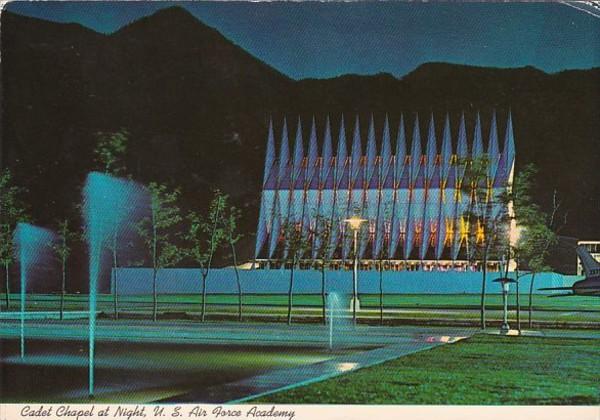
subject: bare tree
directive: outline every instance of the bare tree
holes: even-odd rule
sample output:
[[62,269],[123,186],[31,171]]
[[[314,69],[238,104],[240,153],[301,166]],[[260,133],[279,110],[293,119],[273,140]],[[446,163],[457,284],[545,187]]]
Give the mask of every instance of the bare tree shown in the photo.
[[179,196],[179,190],[169,191],[165,185],[152,182],[148,186],[151,203],[150,208],[151,212],[150,216],[143,219],[136,225],[138,233],[143,240],[149,251],[151,259],[153,272],[153,320],[157,321],[158,305],[157,280],[157,275],[160,269],[172,266],[178,263],[183,258],[183,252],[177,245],[174,239],[173,228],[177,226],[182,220],[179,208],[176,204]]
[[71,254],[73,242],[79,239],[80,235],[72,229],[70,219],[66,218],[61,220],[57,223],[58,241],[54,241],[49,244],[55,255],[61,265],[61,287],[60,310],[60,320],[63,320],[64,316],[65,299],[66,291],[67,261]]
[[3,266],[5,271],[5,300],[7,309],[10,308],[10,266],[14,259],[14,250],[13,235],[16,225],[20,222],[26,221],[28,218],[25,205],[20,198],[27,190],[15,185],[13,177],[9,170],[5,169],[0,174],[0,262]]
[[225,247],[229,247],[230,251],[235,275],[238,294],[238,321],[242,321],[242,310],[243,312],[242,301],[243,297],[240,276],[238,268],[236,246],[237,242],[241,239],[242,234],[238,233],[238,223],[241,216],[240,210],[233,206],[225,205],[225,210],[223,214],[224,232],[224,239],[223,243]]
[[482,330],[486,330],[486,286],[488,261],[492,255],[497,256],[506,251],[509,238],[508,231],[510,219],[507,208],[508,191],[495,197],[488,178],[490,161],[486,156],[463,162],[467,166],[464,178],[461,185],[462,192],[470,195],[469,206],[462,216],[468,225],[467,246],[467,259],[471,262],[480,262],[482,277],[480,300],[480,326]]
[[202,292],[201,321],[204,321],[206,312],[207,280],[209,274],[212,267],[213,259],[217,250],[225,239],[224,216],[226,209],[227,196],[222,193],[218,190],[215,190],[209,207],[207,216],[203,217],[197,213],[191,212],[188,214],[189,230],[185,238],[190,245],[187,252],[189,257],[199,264],[201,272]]
[[531,277],[528,296],[528,327],[532,329],[533,300],[534,282],[537,273],[548,271],[552,269],[547,263],[550,248],[558,242],[558,233],[566,223],[566,212],[563,216],[562,224],[558,222],[559,211],[561,205],[557,198],[557,192],[554,190],[551,213],[547,214],[539,210],[532,213],[529,218],[528,223],[519,240],[518,246],[521,257],[521,261],[528,270]]
[[315,217],[315,225],[312,232],[313,246],[315,250],[316,263],[321,275],[321,295],[322,317],[322,322],[326,325],[326,307],[327,285],[326,271],[330,268],[332,260],[333,248],[331,243],[332,231],[332,222],[326,217],[318,213]]
[[[125,157],[129,139],[129,133],[126,129],[122,128],[120,130],[112,132],[100,132],[96,133],[97,142],[94,151],[94,158],[99,170],[107,174],[115,176],[124,176],[126,172]],[[112,239],[108,246],[112,255],[112,271],[113,293],[113,302],[114,318],[118,320],[118,275],[119,261],[118,257],[119,251],[119,235],[121,226],[117,224],[113,226]]]
[[289,326],[292,321],[293,293],[295,269],[302,257],[310,247],[310,244],[306,235],[302,231],[301,224],[288,220],[282,225],[282,227],[284,246],[284,251],[283,262],[290,264],[290,273],[288,293],[288,299],[287,322]]

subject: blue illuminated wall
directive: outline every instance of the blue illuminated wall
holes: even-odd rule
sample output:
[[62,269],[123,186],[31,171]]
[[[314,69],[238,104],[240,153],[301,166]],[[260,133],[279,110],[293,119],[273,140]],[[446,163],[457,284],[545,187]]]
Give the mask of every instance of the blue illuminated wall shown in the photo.
[[[481,290],[481,272],[417,272],[403,271],[395,272],[389,271],[383,273],[383,285],[384,293],[412,294],[459,294],[466,293],[479,294]],[[239,270],[243,293],[287,294],[289,284],[289,270],[278,269],[274,270]],[[199,269],[186,269],[170,268],[159,271],[157,285],[159,294],[197,294],[201,292],[201,275]],[[122,268],[118,270],[120,294],[152,294],[152,268]],[[237,290],[234,270],[230,268],[211,270],[207,283],[207,293],[217,293],[236,294]],[[316,270],[295,270],[294,279],[294,293],[321,293],[321,273]],[[536,275],[534,290],[536,294],[551,294],[556,292],[536,290],[539,288],[570,286],[575,280],[575,276],[564,276],[554,273],[542,273]],[[341,270],[327,272],[327,290],[331,292],[352,293],[352,272]],[[358,285],[359,293],[379,293],[379,275],[377,271],[359,271]],[[500,273],[489,273],[486,288],[492,294],[501,292],[499,284],[494,282]],[[530,276],[525,276],[519,281],[522,292],[529,291]]]

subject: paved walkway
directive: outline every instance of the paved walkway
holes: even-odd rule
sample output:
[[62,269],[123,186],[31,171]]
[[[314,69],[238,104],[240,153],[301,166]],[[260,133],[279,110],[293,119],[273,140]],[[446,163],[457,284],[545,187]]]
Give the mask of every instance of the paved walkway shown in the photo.
[[469,337],[472,333],[465,333],[465,330],[454,330],[446,331],[446,335],[432,335],[428,332],[418,338],[408,339],[401,343],[388,345],[384,347],[368,351],[339,356],[330,360],[314,364],[290,368],[275,370],[249,378],[181,395],[156,402],[199,403],[240,403],[277,392],[321,381],[359,369],[380,364],[407,355],[457,341]]

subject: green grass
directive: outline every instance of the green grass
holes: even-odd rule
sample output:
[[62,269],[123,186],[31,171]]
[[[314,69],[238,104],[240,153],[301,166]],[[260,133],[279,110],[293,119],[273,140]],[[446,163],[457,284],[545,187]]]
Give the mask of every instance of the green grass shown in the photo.
[[[475,309],[479,308],[479,294],[431,295],[384,295],[384,307],[389,308]],[[551,298],[541,295],[533,295],[533,309],[544,310],[571,310],[600,311],[600,306],[597,298],[580,296],[565,298]],[[287,295],[248,294],[243,296],[243,304],[247,306],[287,306]],[[159,295],[159,304],[166,305],[188,305],[195,306],[200,305],[202,298],[200,294],[170,294],[168,295]],[[46,306],[54,309],[58,307],[60,297],[56,295],[44,294],[27,295],[28,304],[36,304],[41,307]],[[207,304],[220,305],[236,305],[238,297],[234,294],[209,294],[207,298]],[[317,307],[321,305],[321,295],[296,294],[294,298],[294,305]],[[82,310],[87,308],[87,295],[70,294],[65,297],[70,309],[78,309]],[[153,296],[145,295],[131,295],[119,297],[120,303],[142,304],[151,305]],[[379,296],[374,294],[360,294],[361,306],[367,308],[379,308]],[[486,300],[489,309],[501,309],[502,297],[498,294],[488,294]],[[99,294],[97,303],[112,305],[112,294]],[[11,294],[12,307],[18,307],[19,294]],[[522,292],[520,298],[522,308],[528,304],[528,296]],[[513,293],[508,300],[512,307],[515,303],[515,296]],[[4,307],[4,294],[0,294],[0,302]]]
[[594,405],[600,403],[600,386],[598,382],[598,373],[600,369],[600,340],[512,337],[477,335],[467,340],[407,356],[381,365],[352,372],[336,378],[263,397],[256,401],[264,403],[389,404],[514,404],[535,405],[548,404],[571,405]]
[[[440,322],[477,322],[479,318],[479,294],[463,294],[459,295],[384,295],[385,319],[390,320],[401,320],[405,322],[426,323],[431,321]],[[597,298],[580,296],[561,299],[555,299],[534,294],[533,305],[533,320],[547,322],[559,325],[566,323],[600,323],[600,306]],[[250,294],[243,296],[244,314],[258,317],[285,317],[287,313],[287,295],[260,295]],[[176,317],[185,313],[199,314],[201,307],[202,296],[189,294],[183,295],[159,295],[159,313],[170,313]],[[237,295],[214,294],[207,296],[207,317],[235,317],[237,311]],[[321,316],[321,295],[298,295],[293,296],[293,316],[317,318]],[[134,295],[119,297],[121,312],[136,313],[140,316],[146,316],[152,311],[152,296],[144,295]],[[27,296],[27,311],[58,311],[60,304],[60,295],[35,294]],[[379,309],[379,295],[362,294],[360,317],[377,318]],[[489,321],[500,321],[502,317],[502,302],[501,295],[491,294],[486,298]],[[66,296],[65,311],[85,311],[88,307],[88,295],[71,294]],[[110,315],[113,311],[113,296],[108,294],[99,294],[97,309]],[[521,321],[527,323],[527,295],[521,295]],[[509,299],[509,320],[515,322],[515,295]],[[12,300],[12,311],[19,310],[19,298],[17,294],[11,296]],[[4,302],[0,294],[0,305],[4,306]]]

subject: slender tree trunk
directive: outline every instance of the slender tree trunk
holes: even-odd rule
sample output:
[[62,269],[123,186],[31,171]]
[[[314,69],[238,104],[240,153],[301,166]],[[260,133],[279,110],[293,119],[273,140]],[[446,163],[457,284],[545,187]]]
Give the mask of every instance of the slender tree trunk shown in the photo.
[[114,319],[117,320],[119,316],[118,299],[118,272],[117,267],[114,267],[113,271],[114,279],[114,300],[113,304],[114,308]]
[[60,320],[64,320],[65,293],[66,295],[66,260],[63,256],[62,261],[62,277],[61,290],[60,311]]
[[356,326],[357,324],[357,313],[358,287],[357,281],[358,271],[358,250],[357,245],[358,241],[357,240],[358,230],[354,230],[353,251],[354,251],[353,264],[353,290],[352,311],[353,325]]
[[158,267],[157,250],[157,243],[158,239],[157,235],[156,216],[156,212],[153,208],[152,215],[152,248],[153,270],[153,320],[157,321],[158,304],[157,287],[157,271]]
[[206,285],[207,279],[211,266],[213,256],[215,252],[214,245],[215,236],[219,219],[219,211],[217,210],[214,220],[211,236],[210,246],[211,252],[210,256],[207,263],[206,271],[202,273],[202,281],[203,285],[202,292],[202,301],[201,316],[201,320],[203,323],[205,319],[206,307]]
[[203,271],[202,274],[202,296],[201,317],[201,322],[205,322],[206,304],[206,281],[208,274],[208,272],[204,273]]
[[292,306],[293,292],[294,270],[295,262],[293,262],[292,265],[290,272],[290,278],[288,294],[288,308],[287,321],[288,325],[291,325],[292,321]]
[[520,336],[521,332],[521,328],[520,311],[520,298],[519,294],[520,294],[519,286],[519,282],[518,269],[516,271],[516,306],[517,326],[518,333]]
[[118,318],[118,275],[117,270],[118,266],[117,255],[117,247],[116,249],[117,241],[117,236],[115,231],[113,238],[113,274],[114,288],[113,293],[114,315],[114,319],[117,320]]
[[5,280],[5,297],[7,311],[10,307],[10,281],[9,266],[9,262],[5,263],[5,275],[6,273]]
[[237,259],[235,247],[233,242],[230,242],[232,253],[233,262],[235,275],[236,277],[236,281],[238,292],[238,321],[242,322],[242,309],[243,311],[242,302],[242,293],[241,282],[237,265]]
[[326,317],[326,282],[325,265],[323,262],[321,265],[321,289],[322,311],[322,321],[325,326],[327,324]]
[[487,252],[486,252],[483,259],[482,276],[481,298],[480,309],[480,325],[482,330],[486,330],[486,305],[485,301],[486,293],[486,285],[487,263]]
[[535,274],[537,273],[533,272],[531,277],[528,300],[528,328],[532,329],[532,299],[534,284]]
[[383,301],[383,265],[381,261],[380,260],[379,271],[379,303],[380,321],[380,325],[383,325],[383,312],[384,308]]
[[153,270],[153,321],[157,321],[158,304],[157,287],[157,270],[155,267]]

